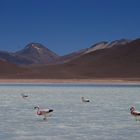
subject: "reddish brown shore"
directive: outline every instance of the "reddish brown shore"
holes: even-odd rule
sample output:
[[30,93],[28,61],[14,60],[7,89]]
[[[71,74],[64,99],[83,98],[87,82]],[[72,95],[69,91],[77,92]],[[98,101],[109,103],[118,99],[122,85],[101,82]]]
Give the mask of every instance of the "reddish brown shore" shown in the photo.
[[131,78],[127,78],[125,79],[0,79],[0,83],[3,84],[3,83],[5,84],[9,84],[20,83],[18,84],[22,83],[20,84],[29,83],[29,84],[32,83],[38,84],[45,83],[47,84],[52,83],[66,83],[81,84],[79,83],[84,84],[140,84],[140,79],[138,78],[139,79],[134,78],[136,79]]

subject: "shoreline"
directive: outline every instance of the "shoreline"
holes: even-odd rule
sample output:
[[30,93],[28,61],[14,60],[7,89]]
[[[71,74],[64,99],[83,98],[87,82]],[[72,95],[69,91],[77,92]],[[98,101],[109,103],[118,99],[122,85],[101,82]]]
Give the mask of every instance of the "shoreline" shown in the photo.
[[132,79],[128,78],[130,79],[126,78],[128,79],[0,79],[0,84],[66,84],[64,83],[69,84],[140,84],[140,79]]

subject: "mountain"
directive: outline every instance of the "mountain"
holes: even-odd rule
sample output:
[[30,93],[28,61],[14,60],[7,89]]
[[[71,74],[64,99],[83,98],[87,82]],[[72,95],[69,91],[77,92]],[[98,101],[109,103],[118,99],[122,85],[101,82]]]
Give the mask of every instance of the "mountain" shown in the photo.
[[113,47],[107,47],[103,49],[99,49],[95,51],[92,51],[88,53],[86,53],[78,58],[66,64],[65,63],[65,67],[70,67],[71,65],[71,72],[72,74],[72,70],[74,74],[79,76],[83,78],[95,78],[99,77],[97,78],[117,77],[136,77],[134,78],[140,77],[140,72],[139,74],[140,68],[140,39],[139,39],[126,43],[122,44],[118,44]]
[[55,53],[50,50],[42,45],[43,44],[37,43],[31,43],[29,44],[22,50],[15,53],[17,55],[25,58],[29,60],[34,64],[48,64],[52,62],[53,60],[58,58],[59,56]]
[[[103,41],[95,44],[88,48],[83,49],[64,56],[59,56],[54,53],[48,49],[41,46],[37,43],[37,44],[30,43],[22,50],[15,53],[2,52],[2,54],[0,54],[0,58],[5,58],[7,59],[2,59],[8,61],[8,68],[5,68],[7,72],[5,73],[0,72],[0,75],[7,77],[10,77],[6,73],[13,69],[14,73],[14,78],[28,78],[51,79],[72,79],[70,78],[77,79],[83,79],[106,78],[140,78],[140,43],[140,39],[133,40],[129,40],[121,39],[123,40],[118,40],[111,42],[107,42]],[[30,64],[22,65],[9,65],[9,62],[16,61],[20,62],[24,60]],[[23,61],[22,64],[26,64]],[[5,56],[9,58],[3,57]],[[5,67],[4,65],[1,67]],[[35,65],[28,65],[33,64]]]
[[109,46],[110,42],[108,45],[106,43],[102,43],[98,49],[93,50],[94,47],[98,47],[97,46],[96,44],[89,52],[89,49],[83,52],[76,58],[72,59],[68,62],[54,65],[42,66],[44,65],[37,67],[33,67],[34,71],[37,74],[34,74],[36,78],[59,78],[57,79],[72,78],[89,79],[98,78],[140,78],[140,49],[140,39],[135,40],[131,41],[121,44],[123,43],[117,43],[116,42],[114,46]]
[[42,45],[38,43],[32,43],[28,44],[23,50],[18,51],[14,53],[7,52],[1,51],[0,52],[0,60],[4,60],[11,63],[19,65],[23,65],[40,64],[48,64],[55,59],[59,57],[59,56],[47,48]]
[[79,57],[80,57],[91,52],[98,50],[109,48],[121,45],[124,45],[131,42],[131,40],[126,39],[122,39],[120,40],[116,40],[111,42],[107,42],[105,41],[99,42],[95,44],[88,48],[82,49],[78,51],[62,56],[57,59],[53,61],[53,64],[59,64],[66,63],[78,58]]
[[0,68],[1,66],[0,71],[0,78],[15,78],[19,76],[20,74],[20,78],[22,74],[23,76],[21,77],[24,77],[23,73],[24,74],[26,75],[28,73],[29,75],[30,70],[26,68],[23,68],[22,66],[22,68],[14,64],[12,64],[6,61],[2,60],[0,60]]
[[4,52],[5,51],[0,51],[0,60],[2,60],[6,61],[10,63],[21,65],[24,64],[29,65],[27,64],[32,64],[32,61],[28,59],[25,59],[27,58],[14,54],[16,53]]

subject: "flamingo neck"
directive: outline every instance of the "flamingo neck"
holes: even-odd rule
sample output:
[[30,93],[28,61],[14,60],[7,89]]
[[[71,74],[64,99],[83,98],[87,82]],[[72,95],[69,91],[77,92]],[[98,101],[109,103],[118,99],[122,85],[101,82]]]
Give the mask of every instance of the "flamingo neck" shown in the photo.
[[41,115],[41,113],[39,107],[37,107],[37,115]]

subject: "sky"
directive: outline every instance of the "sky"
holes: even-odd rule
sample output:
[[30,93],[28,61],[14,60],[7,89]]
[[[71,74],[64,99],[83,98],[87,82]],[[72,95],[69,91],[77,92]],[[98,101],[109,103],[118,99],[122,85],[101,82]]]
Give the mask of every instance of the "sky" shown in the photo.
[[133,39],[140,38],[140,0],[0,0],[0,50],[5,51],[14,52],[22,49],[29,43],[33,42],[42,44],[59,55],[64,55],[85,48],[87,48],[96,43],[103,41],[111,41],[118,40],[124,38],[129,39]]

